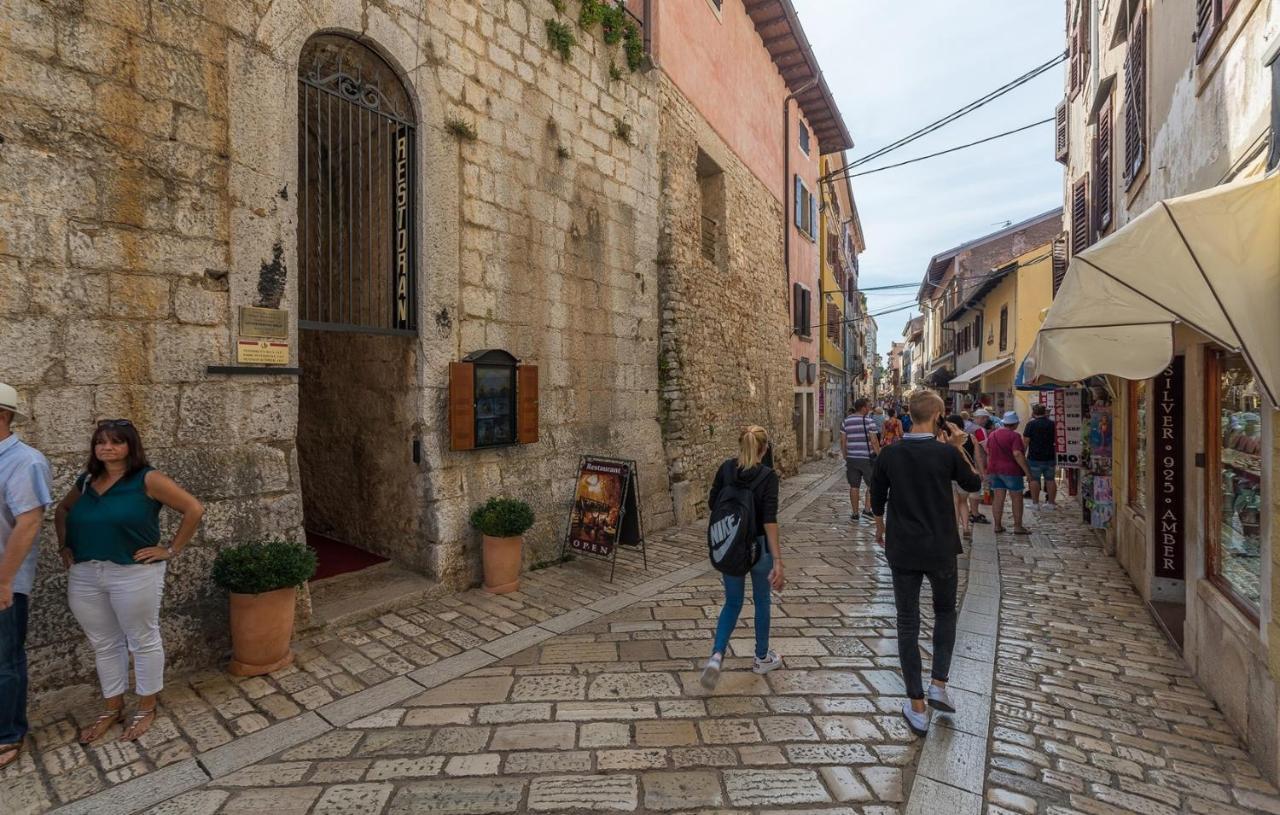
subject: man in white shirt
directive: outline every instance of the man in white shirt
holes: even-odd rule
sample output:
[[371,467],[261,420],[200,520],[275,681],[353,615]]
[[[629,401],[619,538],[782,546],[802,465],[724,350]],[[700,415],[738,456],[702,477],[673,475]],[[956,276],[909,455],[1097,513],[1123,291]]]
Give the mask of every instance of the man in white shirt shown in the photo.
[[16,391],[9,385],[0,382],[0,770],[19,759],[28,727],[26,710],[28,677],[25,646],[30,594],[33,588],[38,553],[37,540],[46,507],[52,503],[50,467],[44,456],[18,439],[10,429],[13,422],[22,416],[18,408]]

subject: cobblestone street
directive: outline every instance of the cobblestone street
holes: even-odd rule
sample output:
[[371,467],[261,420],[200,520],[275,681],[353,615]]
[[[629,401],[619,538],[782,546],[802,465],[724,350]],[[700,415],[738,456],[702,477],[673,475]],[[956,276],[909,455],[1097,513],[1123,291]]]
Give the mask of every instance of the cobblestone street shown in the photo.
[[990,812],[1109,814],[1131,812],[1158,815],[1185,812],[1219,815],[1247,812],[1280,812],[1280,797],[1259,773],[1220,712],[1191,677],[1183,661],[1160,632],[1118,562],[1103,553],[1099,540],[1080,523],[1077,510],[1039,514],[1031,539],[1001,536],[999,543],[1003,591],[987,789]]
[[[826,813],[1066,813],[1280,812],[1280,801],[1144,610],[1124,574],[1071,512],[1043,513],[1029,540],[980,531],[960,575],[966,586],[952,685],[962,713],[936,719],[928,740],[912,739],[897,712],[902,701],[888,573],[867,525],[850,526],[843,475],[825,462],[784,485],[783,539],[789,582],[774,613],[772,645],[785,657],[785,667],[762,678],[750,673],[750,609],[746,609],[719,687],[709,695],[697,682],[720,602],[719,576],[707,570],[697,527],[654,535],[648,575],[623,558],[615,585],[602,583],[598,564],[578,562],[528,575],[523,592],[503,598],[472,591],[303,641],[298,666],[261,679],[234,680],[214,671],[171,683],[157,734],[136,748],[107,741],[89,751],[74,744],[71,719],[42,722],[35,749],[3,776],[5,812],[80,812],[219,813],[491,813],[560,811]],[[239,735],[244,716],[261,718],[263,728]]]

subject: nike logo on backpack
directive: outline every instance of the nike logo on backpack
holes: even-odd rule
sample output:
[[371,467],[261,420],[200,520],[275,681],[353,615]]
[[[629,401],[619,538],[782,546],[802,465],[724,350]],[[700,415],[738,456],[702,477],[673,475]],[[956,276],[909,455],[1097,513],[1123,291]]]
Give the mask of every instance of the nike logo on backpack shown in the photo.
[[740,524],[740,520],[736,515],[722,519],[711,527],[711,537],[718,542],[713,548],[712,553],[713,559],[717,562],[722,559],[728,548],[736,538]]

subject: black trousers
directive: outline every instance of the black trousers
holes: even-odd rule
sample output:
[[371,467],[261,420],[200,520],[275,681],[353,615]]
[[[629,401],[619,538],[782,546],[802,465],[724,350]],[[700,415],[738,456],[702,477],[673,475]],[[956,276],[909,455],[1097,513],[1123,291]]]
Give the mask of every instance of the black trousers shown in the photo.
[[927,578],[931,586],[934,612],[932,678],[939,681],[947,682],[956,637],[958,576],[955,564],[941,570],[923,571],[892,569],[893,584],[897,617],[897,628],[900,665],[909,698],[924,699],[919,641],[920,623],[920,596],[923,580]]

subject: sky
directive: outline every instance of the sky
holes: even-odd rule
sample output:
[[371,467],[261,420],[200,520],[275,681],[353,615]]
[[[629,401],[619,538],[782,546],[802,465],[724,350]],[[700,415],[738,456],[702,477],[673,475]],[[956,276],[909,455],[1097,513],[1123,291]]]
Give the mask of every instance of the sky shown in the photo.
[[[1062,0],[902,0],[893,4],[864,0],[792,0],[855,145],[845,156],[854,160],[931,123],[1047,61],[1065,48],[1065,14]],[[860,258],[860,288],[900,283],[919,284],[932,255],[1063,204],[1062,167],[1053,158],[1054,125],[1047,124],[996,141],[911,165],[853,179],[853,191],[868,247]],[[1064,90],[1064,66],[1058,66],[996,100],[929,135],[859,168],[865,170],[924,155],[1052,117]],[[877,317],[879,353],[886,354],[915,310],[902,310]],[[867,294],[872,313],[914,301],[915,287]]]

